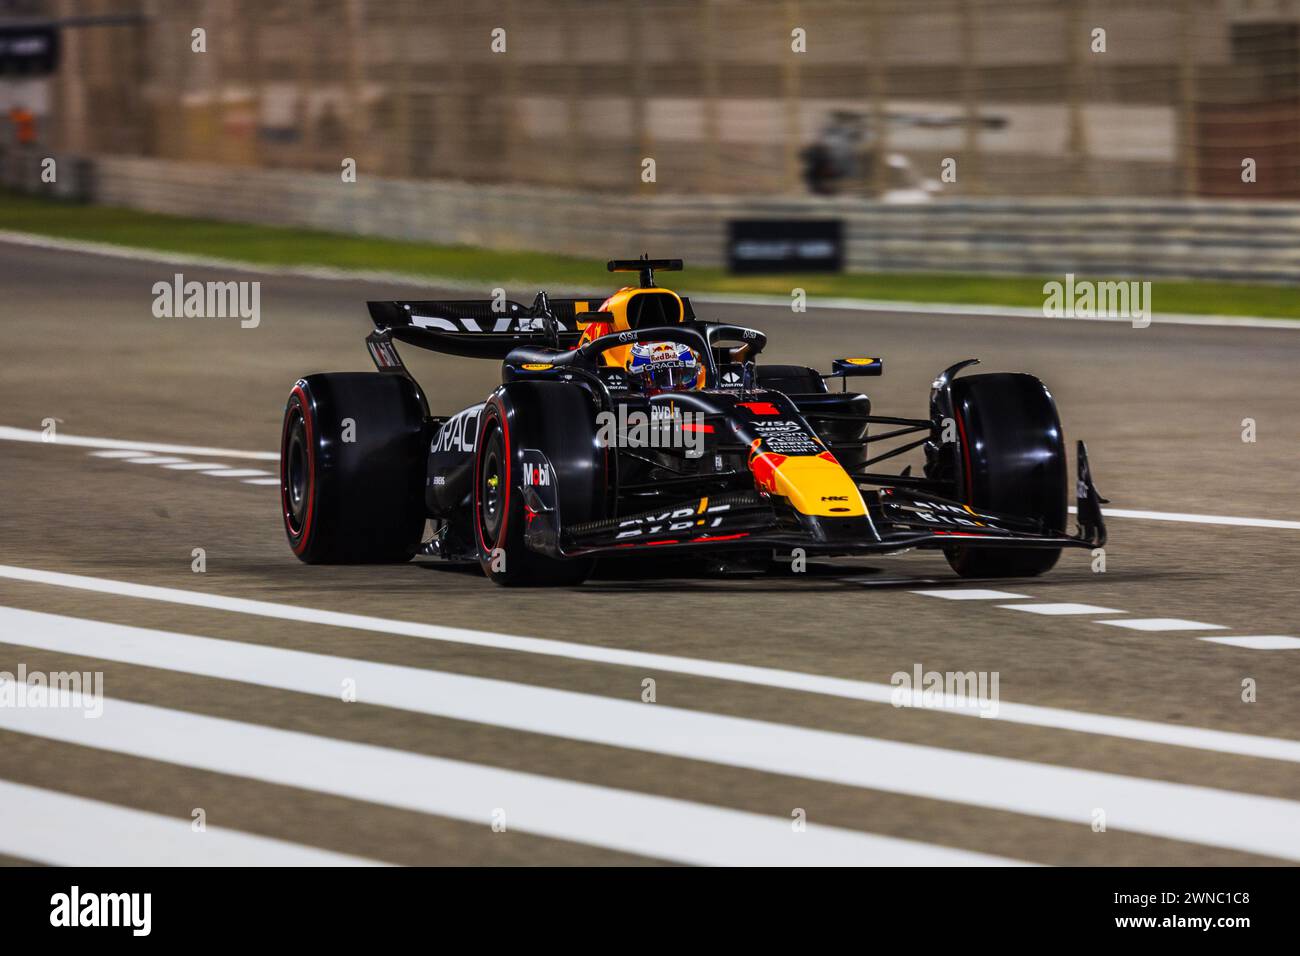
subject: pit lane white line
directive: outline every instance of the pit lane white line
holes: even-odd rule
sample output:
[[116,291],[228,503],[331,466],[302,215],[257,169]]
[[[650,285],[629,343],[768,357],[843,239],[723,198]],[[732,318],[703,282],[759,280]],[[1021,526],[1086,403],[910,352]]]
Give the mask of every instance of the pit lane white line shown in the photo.
[[274,473],[259,469],[241,469],[218,463],[195,463],[184,458],[169,456],[131,457],[139,453],[128,451],[102,451],[89,453],[94,456],[116,459],[123,459],[128,463],[137,464],[158,465],[171,470],[190,471],[197,471],[206,476],[244,479],[242,483],[261,485],[280,485],[279,477],[270,477]]
[[1183,619],[1169,618],[1131,618],[1118,620],[1113,619],[1097,622],[1117,627],[1148,632],[1157,632],[1203,630],[1227,630],[1226,626]]
[[0,830],[0,852],[30,861],[59,866],[312,866],[379,865],[374,861],[211,825],[202,832],[193,832],[190,821],[26,785],[0,780],[0,815],[8,824]]
[[[1300,860],[1300,803],[1274,798],[792,726],[510,682],[154,630],[0,607],[1,640],[25,646],[338,699],[345,678],[355,680],[361,702],[527,732],[772,773],[1086,824],[1094,807],[1106,807],[1111,827],[1150,835]],[[116,724],[119,700],[105,701],[103,717],[82,722]]]
[[[1203,515],[1188,513],[1174,513],[1140,510],[1104,508],[1103,515],[1107,517],[1130,518],[1184,523],[1295,530],[1300,530],[1300,521],[1290,520],[1211,515]],[[1076,513],[1076,508],[1070,506],[1069,513]]]
[[[168,264],[227,269],[255,274],[284,275],[331,281],[361,281],[473,292],[485,289],[487,283],[468,280],[462,277],[307,265],[277,265],[142,247],[136,247],[85,240],[76,240],[14,230],[0,230],[0,242],[57,251]],[[1046,318],[1041,307],[1006,306],[963,303],[937,303],[833,297],[819,297],[811,304],[818,309],[867,312],[905,312],[950,316],[969,315],[996,318]],[[1221,326],[1271,329],[1300,329],[1300,319],[1204,314],[1153,313],[1152,321],[1160,324]],[[705,292],[691,295],[692,302],[744,305],[788,311],[788,296]],[[1130,317],[1097,316],[1047,319],[1051,321],[1091,321],[1131,323]],[[574,287],[568,291],[598,299],[608,291],[594,286],[585,289]],[[535,285],[513,276],[493,281],[506,288]]]
[[802,833],[793,832],[789,819],[762,815],[322,737],[114,699],[106,699],[102,718],[88,721],[78,711],[79,699],[69,708],[39,710],[0,708],[0,727],[19,733],[464,821],[482,826],[485,839],[493,839],[490,828],[496,810],[504,812],[507,829],[680,862],[710,865],[990,865],[1015,863],[1004,858],[810,823]]
[[1263,650],[1300,649],[1300,639],[1292,636],[1274,635],[1259,635],[1257,636],[1207,637],[1197,638],[1203,641],[1251,649]]
[[259,452],[166,443],[131,441],[105,438],[70,435],[58,432],[54,441],[50,441],[43,431],[0,426],[0,440],[7,440],[60,446],[96,448],[100,449],[163,454],[188,454],[192,455],[279,461],[279,452]]
[[1092,605],[1077,603],[1062,602],[1062,603],[1025,604],[1017,605],[996,605],[1000,608],[1023,611],[1036,614],[1050,616],[1056,616],[1128,613],[1121,610]]
[[[77,575],[0,565],[0,578],[265,617],[510,651],[634,668],[644,672],[670,672],[877,703],[894,703],[899,689],[892,685],[756,666],[598,646],[541,638],[523,637],[337,612]],[[946,698],[936,712],[1137,740],[1300,763],[1300,741],[1001,701],[995,718],[980,718],[982,710]]]
[[1029,599],[1028,595],[989,589],[968,588],[919,590],[910,593],[950,600],[1010,600]]
[[257,469],[225,469],[221,470],[204,471],[200,473],[207,476],[236,478],[255,477],[261,478],[271,475],[271,472]]
[[[280,485],[279,477],[271,477],[273,473],[265,470],[257,469],[242,469],[216,463],[195,463],[183,458],[167,456],[156,457],[125,457],[126,463],[139,464],[158,465],[168,469],[193,472],[197,471],[205,476],[241,479],[241,483],[261,485]],[[98,452],[90,454],[117,459],[136,454],[135,452]]]
[[[279,452],[257,452],[175,444],[154,443],[58,434],[56,441],[50,442],[42,431],[0,425],[0,439],[34,443],[109,449],[126,449],[135,452],[149,452],[161,454],[182,454],[234,458],[247,458],[279,462]],[[1300,520],[1293,520],[1161,512],[1141,510],[1104,508],[1103,513],[1106,517],[1139,519],[1201,524],[1293,530],[1300,530]],[[1076,508],[1069,507],[1070,514],[1076,513]]]

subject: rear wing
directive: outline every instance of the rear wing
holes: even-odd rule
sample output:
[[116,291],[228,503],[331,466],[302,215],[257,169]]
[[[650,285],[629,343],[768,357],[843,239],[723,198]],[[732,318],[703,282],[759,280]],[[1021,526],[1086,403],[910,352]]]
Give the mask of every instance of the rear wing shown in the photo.
[[[509,352],[520,346],[550,347],[564,349],[575,347],[582,335],[580,325],[595,318],[601,299],[546,299],[539,295],[539,301],[530,307],[514,301],[468,300],[372,301],[366,303],[377,330],[366,339],[372,355],[381,368],[392,367],[389,356],[376,353],[376,345],[395,340],[443,353],[470,357],[504,359]],[[590,311],[591,317],[578,319]]]
[[[503,360],[513,349],[523,346],[563,349],[576,348],[587,323],[602,319],[610,321],[610,315],[598,311],[603,299],[597,296],[582,298],[549,298],[541,292],[531,307],[510,300],[379,300],[366,303],[376,330],[365,340],[375,362],[381,370],[402,370],[402,365],[391,343],[395,340],[450,355]],[[688,299],[681,297],[687,322],[695,317]]]

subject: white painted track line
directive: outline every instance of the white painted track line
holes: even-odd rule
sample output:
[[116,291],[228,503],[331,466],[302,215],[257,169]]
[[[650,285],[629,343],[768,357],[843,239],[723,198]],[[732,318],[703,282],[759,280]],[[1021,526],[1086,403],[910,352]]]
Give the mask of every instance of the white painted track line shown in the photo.
[[[0,565],[0,578],[244,614],[509,651],[636,668],[644,672],[669,672],[891,705],[898,691],[893,685],[756,666],[529,637],[500,634],[324,610],[70,574]],[[1300,763],[1300,741],[1001,701],[996,717],[980,718],[981,710],[966,706],[949,706],[936,712],[1036,726],[1047,727]]]
[[1015,862],[1003,858],[809,823],[804,833],[794,832],[790,820],[501,769],[111,699],[99,720],[87,720],[74,708],[46,710],[0,708],[0,727],[19,733],[474,823],[482,826],[485,839],[492,839],[493,811],[504,811],[507,829],[685,863],[721,865],[991,865]]
[[[236,458],[246,458],[269,461],[279,461],[279,452],[264,452],[228,449],[167,443],[144,442],[95,437],[58,434],[55,441],[50,442],[43,431],[0,425],[0,440],[8,440],[44,444],[105,449],[100,454],[105,457],[128,457],[111,455],[112,450]],[[1103,515],[1112,518],[1126,518],[1243,527],[1300,530],[1300,520],[1243,517],[1111,508],[1103,508]],[[1071,514],[1077,513],[1077,509],[1072,506],[1068,509]]]
[[211,476],[233,478],[264,477],[271,475],[271,472],[257,469],[221,469],[221,470],[202,471],[201,474]]
[[1005,600],[1028,599],[1030,596],[997,590],[971,588],[964,589],[949,589],[919,590],[910,592],[914,594],[952,600]]
[[279,461],[279,452],[258,452],[199,446],[164,443],[132,441],[106,438],[69,435],[58,432],[55,441],[50,442],[43,431],[0,426],[0,440],[7,440],[73,447],[86,447],[113,450],[125,450],[163,454],[184,454],[230,458],[247,458],[272,461]]
[[[25,646],[312,694],[337,700],[345,678],[355,680],[361,702],[517,730],[753,770],[967,804],[1085,824],[1093,807],[1107,807],[1113,826],[1151,835],[1300,859],[1300,803],[1219,790],[791,726],[502,681],[111,624],[9,608],[0,608],[6,641]],[[112,722],[117,716],[107,701],[102,718],[84,723]],[[1257,828],[1265,824],[1276,831],[1265,841]]]
[[[1104,517],[1128,518],[1198,524],[1280,529],[1300,530],[1300,521],[1290,520],[1195,514],[1189,513],[1175,513],[1141,510],[1103,508]],[[1070,507],[1070,513],[1076,513],[1076,508]]]
[[[158,263],[227,269],[265,275],[287,275],[314,279],[406,285],[477,292],[486,285],[460,277],[375,270],[348,269],[321,265],[275,265],[156,249],[65,238],[15,230],[0,230],[0,242],[76,253]],[[816,309],[887,313],[908,312],[953,316],[967,315],[1045,319],[1042,309],[1035,307],[818,297],[812,305]],[[1160,324],[1221,326],[1270,329],[1300,329],[1300,319],[1202,314],[1156,313],[1151,320]],[[691,295],[693,302],[748,305],[788,311],[789,298],[777,295],[706,292]],[[1100,316],[1046,319],[1050,321],[1131,322],[1129,318]],[[569,289],[574,293],[599,299],[605,292],[599,287]],[[531,286],[530,282],[509,276],[500,281],[504,287]]]
[[1257,636],[1203,637],[1198,640],[1251,649],[1264,650],[1300,649],[1300,638],[1292,636],[1274,635],[1261,635]]
[[121,450],[91,451],[92,456],[115,459],[122,459],[131,464],[161,466],[170,470],[183,471],[197,471],[206,476],[241,479],[241,483],[257,485],[279,485],[280,481],[272,472],[260,469],[240,469],[222,463],[206,462],[194,462],[184,458],[169,456],[154,456],[136,457],[138,452]]
[[0,853],[44,864],[63,866],[313,866],[378,865],[373,861],[210,825],[202,832],[194,832],[190,820],[174,818],[62,793],[0,780],[0,815],[7,824],[0,828]]
[[[938,303],[832,297],[818,297],[808,305],[815,310],[829,310],[896,313],[915,313],[946,316],[978,316],[990,318],[1016,317],[1038,319],[1046,318],[1041,307],[1006,306],[982,304]],[[1275,329],[1300,329],[1300,319],[1202,314],[1155,313],[1151,320],[1158,324],[1218,326]],[[759,294],[705,293],[691,294],[691,302],[774,307],[783,311],[789,308],[788,297]],[[1106,316],[1062,317],[1047,319],[1051,321],[1115,322],[1130,323],[1131,318]],[[437,285],[437,280],[426,280]],[[60,242],[73,240],[54,240]]]
[[1160,632],[1206,630],[1226,630],[1226,626],[1175,618],[1152,618],[1136,619],[1113,620],[1115,619],[1096,622],[1118,627],[1149,632]]
[[1127,613],[1120,610],[1086,604],[1068,603],[1054,603],[1011,605],[996,605],[1000,608],[1009,609],[1050,616],[1087,615],[1094,614]]

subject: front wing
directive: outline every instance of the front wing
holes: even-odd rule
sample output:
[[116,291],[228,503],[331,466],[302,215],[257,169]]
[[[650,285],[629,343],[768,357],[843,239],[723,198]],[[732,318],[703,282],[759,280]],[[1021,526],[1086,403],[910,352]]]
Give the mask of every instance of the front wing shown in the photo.
[[545,496],[530,488],[524,489],[529,525],[524,539],[531,549],[558,558],[623,555],[653,549],[664,551],[722,551],[742,549],[804,549],[806,553],[843,555],[887,553],[916,548],[941,549],[952,545],[1027,548],[1095,548],[1106,544],[1106,531],[1100,507],[1104,502],[1093,485],[1085,447],[1079,443],[1076,497],[1080,534],[1074,536],[1048,530],[1024,519],[973,510],[968,505],[897,488],[865,491],[868,518],[848,525],[838,534],[815,534],[783,514],[777,499],[756,491],[679,501],[644,513],[565,527]]

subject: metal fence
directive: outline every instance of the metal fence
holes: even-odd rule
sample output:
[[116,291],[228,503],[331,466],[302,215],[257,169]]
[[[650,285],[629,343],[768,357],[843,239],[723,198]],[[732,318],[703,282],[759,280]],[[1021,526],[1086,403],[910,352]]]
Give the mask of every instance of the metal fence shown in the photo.
[[533,184],[630,195],[705,193],[795,195],[809,191],[904,199],[993,196],[1088,196],[1300,198],[1300,0],[618,0],[34,0],[23,9],[55,18],[138,15],[138,22],[65,27],[61,68],[46,84],[0,78],[0,106],[35,102],[43,143],[80,154],[126,154],[239,166],[338,172],[345,158],[355,159],[359,176]]

